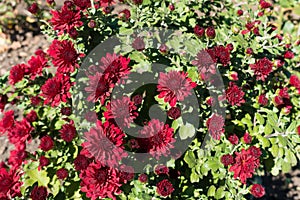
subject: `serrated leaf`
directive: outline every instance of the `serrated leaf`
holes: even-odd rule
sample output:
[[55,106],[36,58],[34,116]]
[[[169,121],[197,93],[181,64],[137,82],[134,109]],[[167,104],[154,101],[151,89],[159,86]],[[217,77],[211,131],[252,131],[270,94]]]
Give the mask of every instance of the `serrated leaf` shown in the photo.
[[189,168],[193,168],[196,164],[196,159],[194,153],[192,151],[188,151],[185,155],[184,157],[184,161],[188,164]]

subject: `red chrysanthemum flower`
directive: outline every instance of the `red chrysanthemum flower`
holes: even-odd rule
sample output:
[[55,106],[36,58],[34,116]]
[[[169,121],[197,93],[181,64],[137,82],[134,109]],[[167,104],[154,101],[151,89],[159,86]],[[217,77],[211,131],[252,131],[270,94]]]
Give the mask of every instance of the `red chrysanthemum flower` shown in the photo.
[[82,26],[83,24],[84,23],[80,21],[81,17],[80,12],[79,10],[73,10],[67,7],[69,6],[65,5],[61,8],[61,11],[51,10],[52,18],[50,21],[52,23],[54,30],[58,30],[59,32],[59,34],[63,34],[65,30],[68,32],[73,28]]
[[261,105],[266,106],[268,105],[268,100],[265,94],[261,94],[258,99],[258,103]]
[[163,165],[157,165],[154,170],[155,170],[155,174],[160,175],[165,175],[163,174],[168,175],[169,171],[169,168],[167,166]]
[[13,127],[9,130],[8,134],[8,138],[11,143],[16,145],[24,143],[28,140],[31,139],[31,135],[30,134],[33,129],[33,128],[30,124],[26,119],[21,120],[23,121],[17,121],[15,122]]
[[129,128],[131,126],[130,125],[137,116],[139,114],[138,113],[134,111],[137,109],[133,102],[132,101],[131,102],[129,97],[124,97],[121,99],[115,99],[111,100],[111,102],[107,104],[106,109],[107,107],[107,111],[105,112],[104,113],[104,117],[108,120],[113,119],[120,128],[122,129],[125,127]]
[[199,25],[196,25],[194,28],[194,32],[196,36],[201,37],[203,37],[205,33],[205,29]]
[[272,7],[272,4],[264,0],[260,0],[259,5],[260,3],[261,8],[264,9]]
[[130,59],[122,56],[119,56],[115,54],[111,54],[107,53],[106,56],[101,58],[101,61],[100,70],[104,72],[103,73],[106,79],[110,79],[113,83],[117,83],[121,77],[122,78],[125,77],[129,74],[130,74],[131,67],[129,67],[129,65]]
[[14,169],[10,169],[10,171],[7,171],[7,169],[2,167],[0,169],[0,198],[7,199],[11,199],[17,196],[21,196],[20,188],[22,184],[23,183],[19,181],[20,179],[21,173],[17,171]]
[[260,80],[265,81],[266,77],[272,72],[273,63],[268,59],[265,56],[264,58],[257,61],[256,62],[255,64],[251,64],[250,66],[253,71],[254,71],[254,75],[255,75],[257,80]]
[[252,136],[247,132],[246,132],[243,137],[243,141],[247,144],[250,144],[252,141]]
[[212,27],[208,27],[205,32],[207,37],[211,39],[214,39],[216,35],[216,33],[214,27],[210,26]]
[[242,149],[242,151],[240,152],[236,152],[235,163],[230,167],[229,171],[234,172],[234,177],[235,179],[239,177],[239,178],[243,184],[245,184],[247,179],[252,177],[254,173],[256,168],[258,168],[259,164],[259,158],[252,156],[249,150]]
[[67,75],[57,74],[56,75],[56,76],[52,78],[47,80],[43,86],[41,88],[42,93],[41,96],[43,96],[45,99],[44,104],[51,104],[52,107],[58,106],[62,100],[62,102],[67,102],[67,99],[71,97],[71,95],[69,91],[72,85],[71,81],[70,83],[70,79]]
[[105,100],[109,97],[112,90],[114,86],[114,84],[109,81],[110,80],[105,79],[103,75],[97,72],[94,76],[88,76],[89,80],[89,85],[85,89],[86,92],[90,94],[89,95],[87,98],[88,102],[89,101],[97,102],[99,100],[102,105],[104,104]]
[[284,54],[284,58],[289,59],[293,59],[294,57],[294,53],[292,51],[288,51]]
[[38,166],[43,167],[48,166],[50,162],[50,160],[44,156],[41,156],[39,160],[40,165]]
[[70,116],[72,113],[72,108],[70,107],[65,107],[61,108],[61,114],[63,115]]
[[134,177],[134,168],[130,166],[124,165],[122,165],[119,170],[119,172],[120,182],[125,184],[132,180]]
[[140,95],[136,95],[132,98],[132,102],[133,101],[135,105],[139,105],[142,104],[143,100],[143,97]]
[[163,180],[158,183],[157,183],[156,187],[157,186],[156,192],[161,196],[165,197],[171,195],[174,190],[172,183],[166,179]]
[[48,52],[52,59],[52,63],[57,67],[57,71],[61,73],[70,73],[74,72],[76,68],[80,68],[77,62],[78,57],[79,59],[80,54],[78,54],[72,42],[68,40],[63,40],[61,41],[57,40],[53,40],[53,41],[48,50]]
[[31,110],[26,116],[26,120],[31,123],[37,120],[38,117],[36,111],[35,110]]
[[297,133],[300,137],[300,125],[299,125],[296,130]]
[[139,51],[143,51],[145,48],[145,43],[142,37],[139,37],[135,38],[135,39],[132,44],[132,46],[135,50]]
[[47,188],[43,186],[35,186],[32,191],[30,197],[31,198],[33,199],[31,200],[46,200],[48,195]]
[[62,133],[60,135],[63,140],[67,142],[71,142],[76,136],[76,130],[75,126],[71,123],[72,124],[65,124],[61,127],[63,128],[58,132]]
[[260,198],[264,196],[265,195],[265,191],[264,187],[263,187],[259,184],[253,184],[251,187],[250,191],[252,195],[256,198]]
[[29,67],[25,64],[19,64],[17,65],[12,67],[10,71],[9,79],[9,83],[12,85],[16,85],[15,84],[23,79],[26,71],[26,69]]
[[183,101],[185,97],[189,96],[191,94],[191,90],[197,86],[197,84],[193,82],[192,81],[191,79],[187,77],[187,73],[176,71],[171,71],[167,73],[164,73],[161,72],[159,77],[158,84],[157,89],[158,87],[158,92],[160,92],[158,96],[160,98],[164,98],[164,101],[170,103],[170,106],[174,107],[175,106],[177,101]]
[[225,131],[224,126],[224,121],[223,117],[217,114],[214,114],[207,120],[206,124],[208,128],[208,131],[213,138],[217,140],[220,140],[222,133],[223,135]]
[[90,163],[88,158],[83,155],[78,155],[74,161],[74,165],[76,170],[79,171],[84,170],[88,167],[89,163]]
[[230,53],[229,49],[224,47],[225,46],[216,46],[215,48],[214,46],[215,55],[220,63],[224,66],[227,66],[230,62]]
[[245,103],[245,100],[243,98],[245,94],[242,90],[241,88],[240,88],[232,82],[230,82],[229,85],[228,89],[226,91],[226,98],[231,105],[234,106],[234,105],[241,106],[242,103]]
[[19,149],[14,150],[10,151],[10,156],[8,160],[8,164],[12,166],[13,168],[17,168],[20,167],[27,157],[27,152],[25,150],[25,146],[24,146]]
[[145,125],[141,131],[140,129],[140,134],[144,136],[142,137],[148,136],[148,137],[144,142],[148,144],[146,145],[139,145],[146,148],[147,152],[148,152],[154,157],[158,160],[161,155],[168,156],[170,153],[170,149],[175,147],[172,145],[175,141],[174,137],[173,139],[173,135],[174,131],[172,127],[171,129],[168,124],[165,124],[157,119],[152,119],[146,126]]
[[251,155],[257,158],[259,158],[260,157],[262,153],[260,149],[261,148],[259,148],[255,146],[251,146],[248,150],[248,151],[250,154]]
[[118,164],[122,158],[127,156],[127,153],[125,152],[123,147],[125,134],[116,126],[112,123],[108,121],[103,124],[98,120],[95,127],[91,128],[89,132],[83,133],[86,141],[81,145],[85,148],[80,153],[90,158],[96,157],[94,158],[103,164],[111,166],[114,166]]
[[167,116],[175,120],[179,118],[181,115],[181,111],[179,107],[172,107],[168,110],[167,115]]
[[232,155],[228,154],[224,155],[222,155],[221,160],[222,164],[227,167],[228,166],[234,164],[234,157]]
[[74,4],[82,10],[84,10],[90,7],[91,5],[91,1],[89,0],[73,0]]
[[8,110],[10,111],[5,112],[3,117],[0,122],[0,133],[5,133],[7,130],[8,132],[13,125],[14,123],[14,111],[12,110]]
[[48,67],[47,64],[48,61],[47,60],[45,57],[38,55],[36,56],[32,56],[30,60],[28,62],[29,67],[28,68],[28,75],[29,73],[31,77],[29,77],[33,80],[36,78],[34,77],[41,75],[42,73],[43,68]]
[[45,136],[41,138],[39,148],[43,150],[43,151],[47,151],[51,150],[54,146],[54,142],[52,138],[49,136]]
[[58,169],[56,172],[56,174],[58,178],[59,179],[63,180],[67,178],[69,173],[67,172],[69,171],[64,168],[60,168],[62,169]]
[[140,174],[138,180],[143,183],[146,183],[148,181],[148,177],[147,174]]
[[200,75],[209,76],[215,74],[216,74],[216,67],[215,62],[216,64],[216,58],[214,52],[215,51],[209,50],[201,50],[197,55],[196,60],[193,60],[191,64],[198,67],[198,71]]
[[130,10],[126,9],[125,9],[119,13],[119,17],[124,20],[129,20],[129,19],[131,16]]
[[41,103],[42,99],[40,97],[36,96],[33,97],[32,96],[30,100],[32,105],[37,106]]
[[300,80],[297,75],[291,75],[289,82],[290,84],[291,85],[297,88],[298,89],[300,89]]
[[96,0],[100,2],[100,6],[103,7],[105,7],[110,6],[115,4],[115,1],[113,0]]
[[4,109],[6,104],[7,104],[8,100],[8,98],[6,94],[2,95],[0,95],[0,112],[3,112]]
[[81,191],[86,193],[86,196],[92,200],[95,200],[99,198],[111,198],[115,200],[116,200],[115,194],[116,195],[121,193],[120,187],[122,184],[121,185],[119,174],[117,170],[116,169],[105,166],[97,162],[98,163],[91,163],[86,170],[82,171],[80,175],[81,181]]
[[228,139],[229,140],[231,144],[236,145],[239,143],[239,139],[237,135],[235,134],[231,135],[230,135]]

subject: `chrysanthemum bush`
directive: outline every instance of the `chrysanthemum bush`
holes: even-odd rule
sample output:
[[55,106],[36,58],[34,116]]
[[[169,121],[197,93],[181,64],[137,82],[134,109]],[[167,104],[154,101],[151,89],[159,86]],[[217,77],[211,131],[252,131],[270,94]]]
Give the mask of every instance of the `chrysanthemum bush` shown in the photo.
[[[62,7],[54,9],[55,0],[46,0],[52,16],[48,19],[41,19],[43,32],[52,42],[48,49],[39,50],[27,61],[12,67],[9,73],[1,78],[0,108],[3,113],[0,123],[0,131],[15,147],[8,160],[0,164],[0,199],[138,199],[233,199],[260,198],[266,194],[260,177],[270,172],[275,176],[282,172],[288,172],[299,160],[300,104],[299,42],[293,33],[297,27],[290,21],[284,21],[282,9],[279,16],[275,8],[294,7],[284,0],[278,5],[265,0],[244,2],[193,0],[135,0],[116,2],[112,0],[81,0],[65,1]],[[148,84],[114,98],[114,88],[127,88],[132,73],[140,74],[148,73],[158,80],[155,84]],[[112,51],[101,48],[101,56],[89,55],[93,49],[113,36],[123,42],[112,47]],[[46,16],[41,6],[36,2],[29,1],[29,11],[37,17]],[[26,148],[32,140],[39,140],[39,148],[32,154]],[[155,28],[172,30],[170,34],[163,36],[150,31]],[[192,96],[197,99],[195,107],[186,107],[184,103]],[[154,104],[158,106],[163,116],[151,115],[151,108]],[[183,116],[196,117],[197,124],[186,123]],[[136,171],[133,160],[144,165],[143,170]],[[23,117],[18,115],[11,109],[12,105],[23,111]],[[154,63],[159,63],[165,67],[156,73]],[[133,127],[141,127],[134,135],[127,133]],[[178,152],[178,141],[187,148]],[[191,138],[193,142],[183,143]]]

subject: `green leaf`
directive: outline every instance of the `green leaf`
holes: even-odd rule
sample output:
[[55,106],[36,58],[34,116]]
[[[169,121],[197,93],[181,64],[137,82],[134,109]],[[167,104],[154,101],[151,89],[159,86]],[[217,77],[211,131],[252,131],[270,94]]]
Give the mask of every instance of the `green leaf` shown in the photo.
[[189,168],[193,168],[196,164],[196,159],[194,153],[191,151],[187,151],[187,152],[184,157],[184,161],[188,164]]
[[208,190],[207,196],[211,196],[211,197],[215,196],[216,188],[214,185],[211,185]]
[[215,198],[218,199],[220,199],[224,197],[225,196],[224,189],[225,191],[225,187],[223,186],[221,187],[219,187],[216,192]]
[[297,122],[295,121],[293,121],[286,130],[287,133],[290,133],[295,132],[297,124]]
[[268,123],[267,123],[264,130],[265,134],[268,135],[272,133],[273,131],[273,130],[272,126]]
[[218,160],[208,160],[207,162],[209,169],[211,169],[213,171],[217,171],[220,167],[221,164],[220,163]]
[[192,171],[190,177],[191,183],[199,182],[199,175],[196,173],[195,168],[192,168]]
[[182,140],[186,140],[185,139],[193,137],[195,134],[195,129],[193,125],[187,122],[186,125],[181,126],[179,129],[179,135]]
[[29,179],[33,180],[35,182],[37,181],[40,187],[41,186],[47,186],[48,182],[49,184],[50,179],[51,178],[47,177],[47,172],[42,170],[39,171],[37,167],[36,169],[26,171],[27,176],[28,174]]
[[261,114],[257,113],[256,112],[255,116],[258,121],[259,121],[260,125],[263,125],[265,122],[264,118]]

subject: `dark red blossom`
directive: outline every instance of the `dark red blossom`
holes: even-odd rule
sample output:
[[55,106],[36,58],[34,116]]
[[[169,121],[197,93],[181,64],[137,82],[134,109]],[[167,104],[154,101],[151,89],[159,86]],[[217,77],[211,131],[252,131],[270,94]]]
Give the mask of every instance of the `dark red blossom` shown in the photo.
[[268,100],[268,99],[265,94],[261,94],[258,99],[258,102],[260,105],[267,106],[269,101]]
[[7,199],[12,199],[15,197],[21,197],[20,186],[21,188],[22,182],[20,182],[20,178],[22,174],[14,169],[10,169],[9,171],[5,168],[1,167],[0,170],[0,198]]
[[49,165],[50,161],[47,157],[43,156],[41,156],[39,160],[40,166],[40,167],[44,167]]
[[65,124],[63,125],[61,130],[59,131],[60,133],[61,138],[65,141],[67,142],[71,142],[76,136],[76,129],[74,125],[72,124],[74,123],[69,123],[71,124]]
[[167,7],[171,10],[169,11],[174,11],[175,9],[175,8],[174,4],[171,4]]
[[214,39],[216,35],[214,27],[211,26],[205,29],[207,30],[205,32],[207,37],[211,39]]
[[74,72],[76,68],[79,68],[77,61],[80,55],[77,52],[72,42],[68,40],[63,40],[61,41],[54,39],[48,50],[48,52],[52,59],[52,63],[57,67],[57,71],[61,73],[70,73]]
[[124,140],[125,134],[121,130],[121,129],[114,124],[107,120],[103,125],[101,121],[97,121],[96,126],[90,129],[89,132],[84,133],[85,141],[82,145],[84,147],[81,153],[89,158],[95,158],[102,163],[110,166],[114,166],[118,164],[121,159],[127,156],[127,154],[124,150]]
[[61,108],[61,111],[62,115],[70,116],[72,113],[72,108],[70,107],[65,107]]
[[120,99],[112,99],[111,102],[108,103],[106,107],[107,109],[108,110],[104,112],[104,117],[108,120],[113,119],[121,129],[125,127],[129,128],[131,123],[133,123],[133,120],[137,117],[138,113],[134,111],[138,108],[134,105],[134,104],[130,99],[130,98],[125,96]]
[[159,159],[162,155],[167,156],[170,154],[170,149],[174,148],[174,144],[175,140],[173,136],[174,132],[173,128],[170,128],[168,124],[165,124],[156,119],[152,119],[146,126],[144,126],[140,133],[143,137],[147,136],[148,138],[145,139],[143,138],[141,146],[147,150],[151,155],[157,159]]
[[154,170],[156,171],[154,172],[158,175],[168,175],[169,172],[169,168],[167,166],[163,165],[157,165]]
[[4,109],[6,104],[8,103],[8,98],[6,94],[2,95],[0,95],[0,112],[3,112]]
[[290,97],[288,92],[289,88],[285,87],[281,89],[280,89],[278,94],[279,94],[280,97],[284,98],[289,99]]
[[255,75],[257,80],[260,80],[265,81],[266,77],[272,72],[273,63],[268,59],[265,56],[264,58],[257,61],[256,62],[255,64],[251,64],[250,66],[253,71],[254,71],[254,75]]
[[134,168],[130,166],[122,165],[121,166],[119,170],[120,182],[125,184],[132,180],[134,177]]
[[8,134],[8,138],[11,143],[16,145],[17,146],[20,144],[24,143],[28,140],[31,139],[31,135],[30,134],[33,129],[29,122],[24,118],[22,121],[16,121],[13,126],[9,131]]
[[159,48],[159,50],[162,54],[166,54],[167,53],[169,49],[167,45],[165,44],[161,44]]
[[243,137],[243,141],[247,144],[250,144],[252,141],[252,136],[247,132],[246,132]]
[[26,116],[26,120],[31,123],[37,120],[38,117],[36,111],[35,110],[31,110]]
[[288,51],[284,54],[284,58],[289,59],[293,59],[294,57],[294,53],[292,51]]
[[280,106],[280,105],[284,104],[283,98],[279,96],[275,96],[274,99],[274,103],[276,106]]
[[257,184],[253,184],[251,187],[250,191],[252,195],[256,198],[260,198],[264,196],[265,195],[265,191],[264,187],[261,186],[263,185]]
[[119,13],[119,17],[122,19],[127,21],[127,19],[128,21],[131,16],[131,14],[129,10],[127,9],[125,9]]
[[134,4],[138,5],[143,3],[143,0],[133,0]]
[[300,135],[300,125],[299,125],[296,130],[297,134]]
[[246,181],[247,179],[252,177],[255,171],[258,167],[260,162],[258,157],[253,156],[249,151],[249,150],[242,149],[242,151],[240,152],[235,152],[236,156],[235,159],[235,163],[230,167],[229,171],[234,172],[234,177],[235,179],[239,177],[240,181],[244,184],[246,184]]
[[94,28],[97,26],[97,22],[96,24],[95,20],[90,20],[88,24],[88,27],[93,29]]
[[253,49],[249,47],[249,48],[246,49],[246,54],[251,55],[253,54]]
[[44,85],[42,85],[41,89],[42,93],[41,96],[45,98],[44,104],[51,104],[52,107],[56,107],[57,106],[62,102],[67,102],[67,99],[71,97],[71,95],[69,91],[71,87],[72,83],[71,84],[70,79],[67,75],[57,74],[56,75],[56,76],[52,78],[47,80]]
[[230,62],[230,53],[229,49],[224,47],[225,46],[220,45],[222,46],[218,46],[214,47],[215,55],[218,60],[218,62],[220,62],[223,66],[227,66]]
[[197,54],[196,59],[191,62],[192,64],[193,65],[198,67],[198,71],[200,75],[205,76],[210,76],[214,74],[216,74],[216,66],[215,64],[217,60],[216,59],[214,51],[210,49],[206,49],[208,50],[202,50]]
[[260,149],[261,148],[259,148],[255,146],[251,146],[248,150],[248,151],[250,154],[251,155],[257,158],[259,158],[260,157],[262,153]]
[[228,166],[234,164],[234,157],[232,155],[228,154],[225,154],[227,155],[223,155],[221,158],[221,161],[223,165],[227,167]]
[[82,10],[84,10],[90,7],[91,5],[91,1],[89,0],[73,0],[74,4]]
[[260,2],[259,3],[261,8],[264,9],[272,7],[272,4],[264,0],[260,0]]
[[49,136],[45,136],[41,138],[39,148],[44,151],[48,151],[52,149],[54,147],[54,143],[53,139]]
[[13,126],[14,122],[14,111],[12,110],[8,110],[10,111],[5,112],[3,117],[0,122],[0,133],[5,133],[7,131]]
[[120,188],[121,184],[120,175],[116,169],[105,166],[97,162],[96,163],[92,163],[88,166],[86,170],[84,170],[80,173],[81,183],[80,182],[82,192],[85,192],[87,197],[93,200],[95,200],[99,198],[110,198],[114,200],[116,200],[116,195],[120,194],[121,192]]
[[245,94],[242,90],[242,89],[238,87],[235,83],[231,82],[230,81],[229,86],[226,91],[226,98],[229,103],[233,106],[235,105],[240,106],[241,106],[242,103],[246,103],[245,102],[244,98],[243,98]]
[[27,152],[25,150],[25,146],[24,146],[17,149],[10,151],[10,155],[8,160],[8,164],[14,168],[19,168],[25,160],[27,157]]
[[42,99],[40,97],[36,96],[33,97],[32,96],[30,100],[32,105],[37,106],[41,103]]
[[65,30],[66,31],[69,33],[69,31],[73,28],[79,27],[83,25],[84,24],[80,21],[81,19],[80,11],[71,9],[65,4],[61,9],[61,11],[51,10],[52,18],[50,21],[53,26],[54,30],[60,31],[59,32],[59,34],[63,34]]
[[167,113],[168,117],[169,117],[175,120],[179,118],[181,115],[181,111],[179,107],[173,107],[169,109]]
[[239,80],[238,73],[234,71],[233,71],[229,73],[231,74],[230,75],[229,79],[235,81]]
[[156,187],[157,186],[156,192],[161,196],[165,197],[171,195],[174,190],[172,183],[166,179],[163,180],[158,183],[157,183]]
[[230,53],[234,48],[233,44],[231,43],[230,43],[226,45],[226,50],[227,48]]
[[237,135],[235,134],[231,135],[230,135],[228,139],[229,140],[231,144],[236,145],[239,143],[239,139]]
[[144,98],[140,95],[136,95],[132,98],[132,102],[133,101],[135,105],[140,105],[142,103],[143,99]]
[[169,102],[170,106],[174,107],[175,106],[177,101],[183,101],[185,97],[191,95],[191,90],[197,86],[197,84],[187,77],[187,73],[183,72],[175,71],[170,71],[167,73],[162,73],[162,71],[159,75],[158,86],[157,86],[159,94],[158,97],[160,98],[164,98],[164,102]]
[[136,37],[133,42],[132,45],[133,48],[138,51],[143,51],[145,48],[145,43],[142,37]]
[[140,182],[145,183],[148,181],[148,176],[145,174],[140,174],[139,178],[138,179]]
[[300,80],[297,75],[291,75],[290,78],[289,82],[290,84],[291,85],[297,88],[298,89],[300,89]]
[[36,56],[32,56],[30,60],[28,62],[28,72],[26,73],[30,74],[32,80],[34,80],[36,76],[38,76],[42,74],[42,72],[43,68],[48,67],[47,64],[48,60],[43,56],[38,55]]
[[68,170],[65,169],[65,168],[61,168],[57,170],[56,173],[56,174],[58,178],[59,179],[63,180],[67,178],[68,176]]
[[194,28],[194,32],[196,36],[201,37],[203,37],[205,33],[205,28],[201,27],[200,25],[196,25]]
[[238,10],[237,13],[238,17],[239,16],[243,15],[243,10]]
[[84,170],[88,167],[89,163],[89,159],[83,155],[78,155],[74,161],[74,164],[75,168],[77,171]]
[[23,79],[25,74],[25,70],[29,67],[25,64],[19,64],[14,66],[13,66],[10,71],[9,79],[9,83],[13,85],[15,85],[15,84]]
[[35,186],[32,191],[30,197],[31,198],[33,199],[31,200],[46,200],[48,196],[47,188],[43,186]]
[[208,128],[208,131],[213,138],[217,140],[220,140],[221,136],[225,131],[224,126],[224,118],[221,116],[217,114],[213,114],[207,121],[206,124]]
[[33,3],[28,7],[28,11],[33,14],[37,14],[37,13],[39,9],[38,4],[37,3]]

